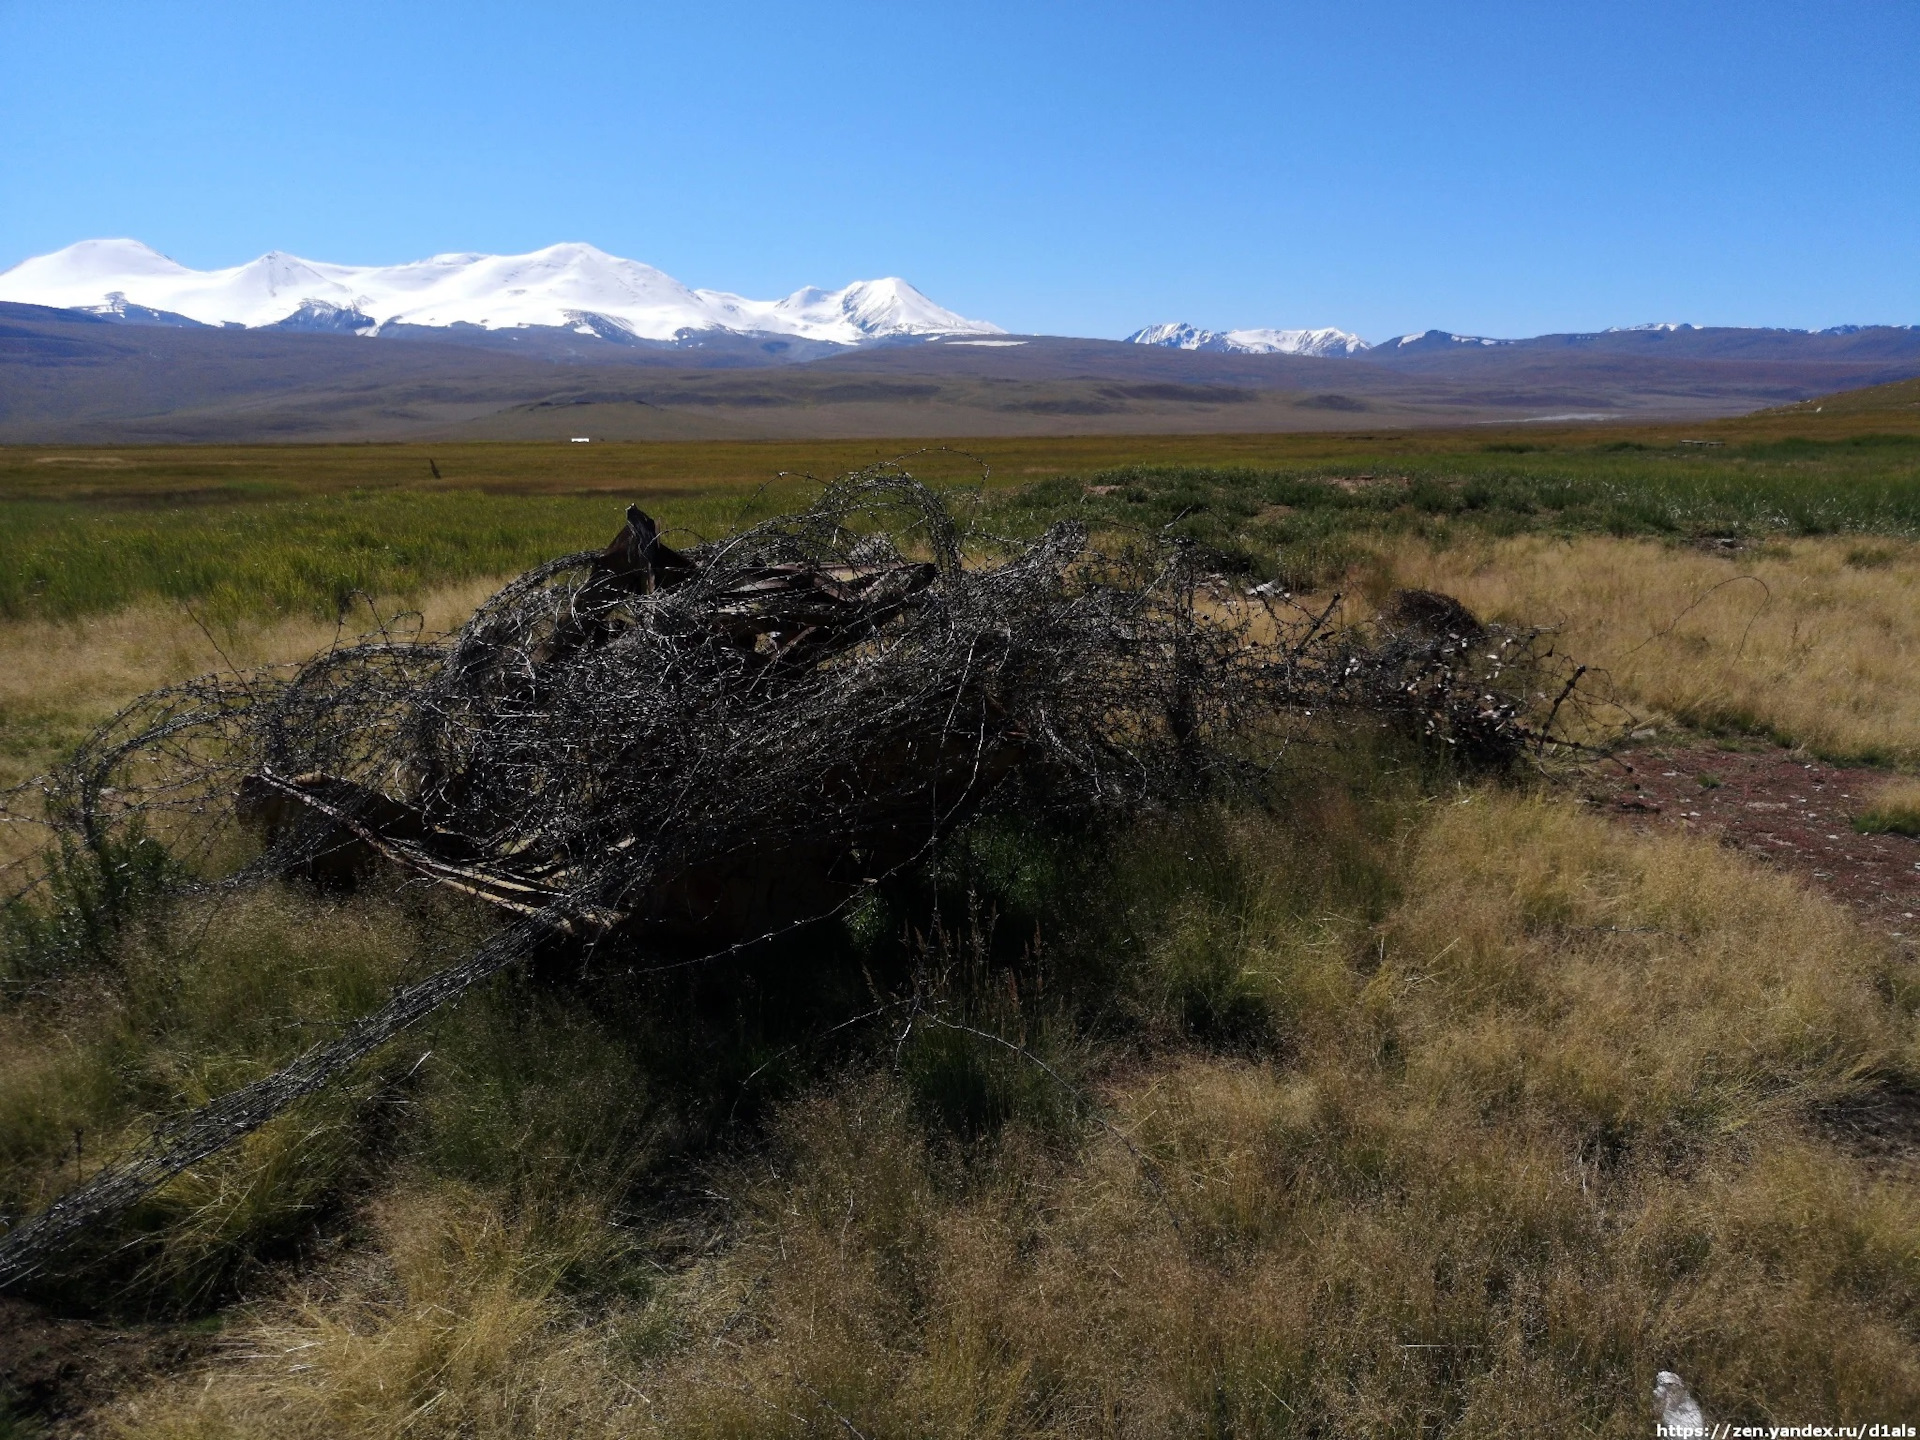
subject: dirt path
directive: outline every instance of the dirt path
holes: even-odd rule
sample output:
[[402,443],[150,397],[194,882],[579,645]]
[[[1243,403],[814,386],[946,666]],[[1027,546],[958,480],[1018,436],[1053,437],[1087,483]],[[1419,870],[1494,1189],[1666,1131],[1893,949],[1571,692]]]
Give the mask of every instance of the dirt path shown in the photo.
[[[1608,765],[1591,776],[1586,798],[1613,818],[1645,833],[1674,826],[1717,836],[1721,843],[1803,876],[1854,910],[1864,923],[1893,937],[1910,955],[1920,949],[1920,840],[1891,835],[1861,835],[1851,829],[1852,819],[1885,772],[1830,766],[1777,748],[1733,752],[1704,744],[1648,745],[1619,757],[1631,770]],[[1903,1087],[1877,1085],[1813,1118],[1814,1131],[1884,1176],[1920,1180],[1920,1093]]]
[[1729,751],[1703,744],[1651,745],[1621,755],[1630,772],[1611,765],[1596,772],[1586,798],[1620,820],[1646,831],[1675,826],[1718,835],[1721,842],[1810,878],[1823,890],[1850,905],[1865,922],[1911,944],[1920,934],[1920,840],[1894,835],[1861,835],[1852,830],[1852,818],[1884,774],[1876,770],[1834,767],[1782,750]]

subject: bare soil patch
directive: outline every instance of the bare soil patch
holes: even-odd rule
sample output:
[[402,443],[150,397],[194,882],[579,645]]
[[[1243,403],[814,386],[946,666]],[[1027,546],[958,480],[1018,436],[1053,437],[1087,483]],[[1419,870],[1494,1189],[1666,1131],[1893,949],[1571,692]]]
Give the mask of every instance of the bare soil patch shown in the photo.
[[0,1426],[10,1413],[40,1424],[52,1438],[92,1433],[88,1418],[102,1405],[141,1382],[181,1370],[207,1352],[216,1338],[210,1330],[170,1325],[117,1326],[61,1317],[29,1301],[0,1297]]
[[1624,765],[1597,773],[1585,799],[1617,819],[1643,830],[1677,827],[1716,835],[1722,843],[1807,877],[1828,894],[1850,906],[1863,921],[1909,943],[1920,937],[1920,841],[1904,836],[1857,834],[1851,826],[1885,771],[1832,766],[1785,749],[1727,750],[1704,744],[1648,745],[1620,757]]

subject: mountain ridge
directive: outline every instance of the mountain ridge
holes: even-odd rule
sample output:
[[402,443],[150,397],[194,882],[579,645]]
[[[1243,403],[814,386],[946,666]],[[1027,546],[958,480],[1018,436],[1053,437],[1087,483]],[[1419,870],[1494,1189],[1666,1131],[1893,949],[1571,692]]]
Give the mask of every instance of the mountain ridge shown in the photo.
[[968,337],[848,345],[716,332],[689,346],[653,341],[615,344],[560,328],[389,327],[378,342],[325,326],[352,323],[315,309],[302,317],[309,329],[148,326],[79,311],[0,302],[0,445],[424,439],[755,439],[1264,431],[1647,419],[1725,415],[1920,375],[1920,330],[1868,329],[1847,337],[1753,332],[1612,335],[1589,341],[1492,347],[1458,346],[1383,359],[1187,351],[1113,341],[1036,336],[984,345]]
[[1143,327],[1124,338],[1129,343],[1211,353],[1308,355],[1317,357],[1357,355],[1371,348],[1360,336],[1332,327],[1294,329],[1250,328],[1218,332],[1202,329],[1187,322],[1167,322]]
[[1920,331],[1920,325],[1839,324],[1823,328],[1702,326],[1681,322],[1655,322],[1579,332],[1552,332],[1526,337],[1493,337],[1459,333],[1437,328],[1403,334],[1375,343],[1338,328],[1206,330],[1186,322],[1165,322],[1144,327],[1124,337],[1127,343],[1205,353],[1288,354],[1387,361],[1399,356],[1495,348],[1592,344],[1639,344],[1645,341],[1733,335],[1748,337],[1853,337],[1865,334]]
[[323,330],[373,336],[391,327],[570,330],[604,339],[678,343],[706,334],[766,335],[845,346],[914,337],[1004,334],[1000,327],[946,310],[899,276],[855,281],[837,290],[808,286],[778,300],[756,300],[725,291],[692,288],[650,265],[614,256],[584,242],[566,242],[517,256],[456,252],[391,266],[352,266],[312,261],[277,250],[225,270],[193,270],[134,239],[84,240],[0,272],[0,301],[80,311],[131,323]]
[[[276,250],[228,269],[194,270],[134,239],[93,239],[23,261],[0,274],[0,302],[44,306],[136,325],[258,329],[367,336],[476,334],[572,336],[626,346],[721,350],[744,355],[753,344],[786,360],[807,360],[874,343],[1006,335],[1000,326],[947,311],[900,277],[855,281],[835,291],[808,285],[779,300],[755,300],[727,291],[692,288],[652,266],[609,254],[583,242],[566,242],[518,256],[453,251],[398,265],[354,266],[314,261]],[[1424,362],[1438,354],[1540,347],[1615,347],[1664,342],[1683,349],[1765,348],[1798,338],[1888,337],[1920,327],[1846,324],[1819,329],[1718,327],[1665,321],[1506,339],[1429,328],[1373,343],[1339,327],[1208,330],[1183,321],[1144,326],[1123,343],[1201,353]]]

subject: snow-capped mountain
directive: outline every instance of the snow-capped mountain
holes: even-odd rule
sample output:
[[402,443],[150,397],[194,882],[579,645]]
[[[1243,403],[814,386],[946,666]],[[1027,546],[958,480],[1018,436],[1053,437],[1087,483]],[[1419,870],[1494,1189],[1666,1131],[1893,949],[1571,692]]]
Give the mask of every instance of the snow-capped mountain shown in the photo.
[[275,251],[230,269],[203,271],[187,268],[133,239],[83,241],[0,272],[0,300],[148,319],[178,316],[202,324],[376,333],[386,326],[567,327],[584,334],[666,341],[713,330],[795,337],[847,345],[891,337],[1005,333],[998,326],[946,311],[901,278],[858,281],[834,292],[808,287],[777,301],[689,287],[652,266],[614,256],[584,243],[559,244],[524,255],[447,254],[394,266],[351,266],[312,261]]
[[1214,332],[1200,329],[1186,322],[1166,322],[1145,327],[1127,336],[1126,342],[1186,350],[1223,349],[1221,337]]
[[1262,328],[1229,330],[1223,336],[1227,350],[1245,353],[1277,353],[1319,356],[1350,356],[1370,349],[1368,343],[1355,334],[1330,327],[1306,329],[1282,329]]
[[1254,354],[1286,354],[1320,356],[1351,356],[1370,348],[1359,336],[1330,327],[1311,329],[1239,329],[1222,332],[1207,331],[1181,321],[1148,326],[1126,337],[1132,343],[1199,351]]
[[1375,348],[1383,352],[1402,351],[1417,348],[1423,350],[1465,347],[1495,347],[1520,343],[1513,340],[1457,334],[1436,329],[1408,334],[1385,341]]

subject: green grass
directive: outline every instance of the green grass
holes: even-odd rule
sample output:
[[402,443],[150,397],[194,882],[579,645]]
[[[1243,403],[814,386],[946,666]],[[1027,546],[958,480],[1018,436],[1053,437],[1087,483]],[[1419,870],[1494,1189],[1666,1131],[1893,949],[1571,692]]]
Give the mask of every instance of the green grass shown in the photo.
[[[69,884],[15,909],[0,936],[0,967],[32,984],[0,988],[0,1212],[10,1217],[38,1209],[62,1189],[133,1146],[153,1126],[261,1077],[380,1004],[390,985],[475,944],[479,928],[436,897],[342,900],[275,886],[189,902],[151,893],[140,910],[103,919],[87,887]],[[92,1236],[82,1251],[95,1258],[61,1293],[66,1301],[125,1311],[203,1312],[248,1275],[309,1239],[319,1217],[365,1179],[392,1119],[372,1102],[389,1089],[410,1058],[396,1049],[153,1193],[113,1232]],[[87,944],[74,944],[81,910],[93,910]]]
[[541,557],[582,547],[590,513],[604,517],[612,506],[573,501],[397,492],[179,508],[96,508],[74,503],[15,503],[7,507],[0,557],[0,615],[65,617],[110,610],[144,599],[203,602],[222,612],[259,613],[338,612],[359,592],[402,596],[425,584],[521,569]]
[[[513,572],[554,554],[605,543],[631,497],[690,534],[717,534],[748,512],[794,503],[808,488],[794,479],[759,487],[783,462],[780,448],[677,448],[678,476],[648,446],[604,447],[596,469],[558,467],[531,447],[445,461],[446,485],[402,478],[403,460],[370,446],[275,453],[257,474],[249,461],[184,453],[145,458],[126,475],[97,467],[0,465],[0,617],[75,617],[146,601],[191,602],[221,617],[303,614],[332,619],[363,594],[403,597],[436,585]],[[1282,447],[1264,464],[1102,464],[1126,451],[1110,444],[1010,442],[982,520],[992,527],[1027,532],[1066,514],[1103,529],[1172,527],[1219,552],[1231,568],[1306,585],[1346,564],[1368,534],[1556,531],[1675,537],[1828,534],[1920,535],[1920,436],[1758,439],[1699,450],[1662,438],[1596,440],[1590,431],[1579,442],[1488,439],[1468,446],[1457,433],[1428,437],[1359,437]],[[795,467],[861,463],[888,447],[791,446]],[[971,460],[941,453],[913,462],[945,484],[978,472]],[[1173,462],[1183,451],[1164,437],[1137,449]],[[1215,448],[1202,439],[1187,452],[1205,459]]]
[[1920,780],[1904,777],[1885,783],[1863,811],[1853,818],[1853,827],[1858,833],[1899,835],[1920,839]]
[[1348,565],[1367,536],[1407,533],[1441,541],[1464,534],[1504,536],[1532,532],[1683,538],[1707,536],[1743,538],[1859,533],[1909,538],[1920,534],[1920,437],[1867,436],[1845,441],[1776,441],[1712,450],[1654,449],[1629,441],[1515,459],[1516,444],[1489,443],[1482,450],[1275,469],[1136,466],[1054,478],[997,498],[991,514],[1010,530],[1030,531],[1061,514],[1076,514],[1096,530],[1169,529],[1209,548],[1231,568],[1308,589]]
[[[604,545],[622,525],[622,504],[610,496],[553,497],[401,490],[177,507],[103,507],[71,502],[0,502],[0,616],[64,618],[108,611],[141,601],[192,602],[220,617],[341,614],[361,596],[404,597],[436,585],[516,572],[557,554]],[[747,497],[726,493],[656,505],[670,523],[722,531]]]

